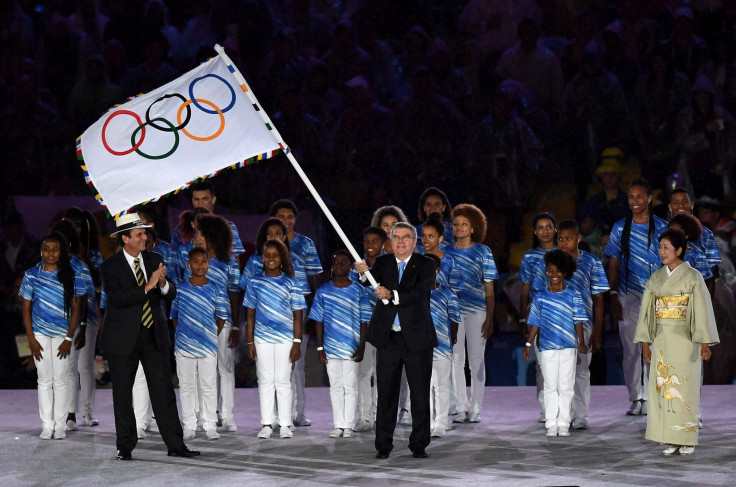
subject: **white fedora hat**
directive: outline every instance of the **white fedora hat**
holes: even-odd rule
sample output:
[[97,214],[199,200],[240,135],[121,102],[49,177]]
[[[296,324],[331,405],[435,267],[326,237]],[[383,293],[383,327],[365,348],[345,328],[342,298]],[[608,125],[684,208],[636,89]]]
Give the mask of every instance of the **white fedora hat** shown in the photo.
[[151,225],[147,225],[142,221],[137,213],[129,213],[119,217],[116,221],[116,231],[110,234],[110,237],[114,237],[118,234],[125,231],[134,229],[143,228],[151,228]]

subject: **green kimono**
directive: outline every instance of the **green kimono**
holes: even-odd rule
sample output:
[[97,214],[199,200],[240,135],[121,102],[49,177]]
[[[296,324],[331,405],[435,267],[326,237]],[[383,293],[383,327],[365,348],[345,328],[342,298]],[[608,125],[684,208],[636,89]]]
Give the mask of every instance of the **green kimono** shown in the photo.
[[701,357],[701,344],[717,344],[719,340],[710,295],[701,274],[684,261],[669,276],[667,267],[660,268],[649,278],[642,300],[634,342],[650,342],[651,358],[648,398],[649,402],[645,439],[666,444],[693,446],[698,444],[698,424],[702,362]]

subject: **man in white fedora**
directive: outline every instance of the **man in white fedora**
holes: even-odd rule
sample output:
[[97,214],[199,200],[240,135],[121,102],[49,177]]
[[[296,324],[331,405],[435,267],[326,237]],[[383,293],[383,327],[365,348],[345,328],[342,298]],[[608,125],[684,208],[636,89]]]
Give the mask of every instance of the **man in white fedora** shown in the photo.
[[146,239],[145,228],[151,227],[142,222],[136,212],[120,216],[116,222],[117,229],[110,237],[117,237],[121,250],[104,261],[101,267],[103,286],[107,296],[107,304],[101,332],[100,347],[108,361],[113,387],[113,402],[117,441],[117,460],[130,460],[138,439],[132,399],[132,389],[139,362],[146,375],[151,402],[161,435],[168,449],[168,456],[189,457],[196,456],[200,453],[188,449],[183,441],[183,434],[171,378],[169,355],[170,340],[167,322],[161,312],[161,300],[171,303],[176,296],[176,287],[167,278],[166,269],[159,254],[145,250]]

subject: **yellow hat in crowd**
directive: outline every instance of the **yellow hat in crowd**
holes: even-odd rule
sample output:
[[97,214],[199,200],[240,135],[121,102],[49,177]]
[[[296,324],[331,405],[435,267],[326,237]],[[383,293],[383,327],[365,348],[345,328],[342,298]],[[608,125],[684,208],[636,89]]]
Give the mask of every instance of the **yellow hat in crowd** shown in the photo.
[[595,172],[598,177],[605,173],[611,172],[615,172],[623,175],[624,169],[620,162],[624,157],[623,151],[617,147],[605,148],[601,155],[601,164],[596,168]]

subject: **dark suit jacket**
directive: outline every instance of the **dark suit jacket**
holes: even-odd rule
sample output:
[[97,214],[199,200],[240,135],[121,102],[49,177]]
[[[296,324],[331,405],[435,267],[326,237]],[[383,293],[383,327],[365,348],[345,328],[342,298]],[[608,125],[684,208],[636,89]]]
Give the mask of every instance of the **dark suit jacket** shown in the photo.
[[370,270],[377,282],[391,290],[398,290],[399,305],[395,305],[391,299],[387,305],[379,299],[368,328],[367,340],[378,349],[384,348],[388,342],[393,322],[398,312],[404,341],[409,351],[418,351],[434,348],[437,344],[437,338],[430,310],[430,300],[431,290],[436,278],[433,260],[414,252],[407,263],[400,283],[398,277],[398,266],[394,254],[388,254],[378,257]]
[[[134,273],[121,250],[104,261],[101,267],[102,281],[107,297],[107,301],[100,341],[100,347],[103,352],[119,355],[128,355],[134,348],[139,332],[142,327],[142,309],[144,302],[148,298],[152,309],[154,334],[157,348],[161,351],[169,350],[170,342],[168,324],[161,312],[161,300],[171,303],[176,295],[176,289],[173,283],[169,281],[169,291],[163,296],[158,285],[146,295],[143,286],[139,286]],[[153,252],[144,251],[141,253],[148,280],[162,261],[162,256]]]

